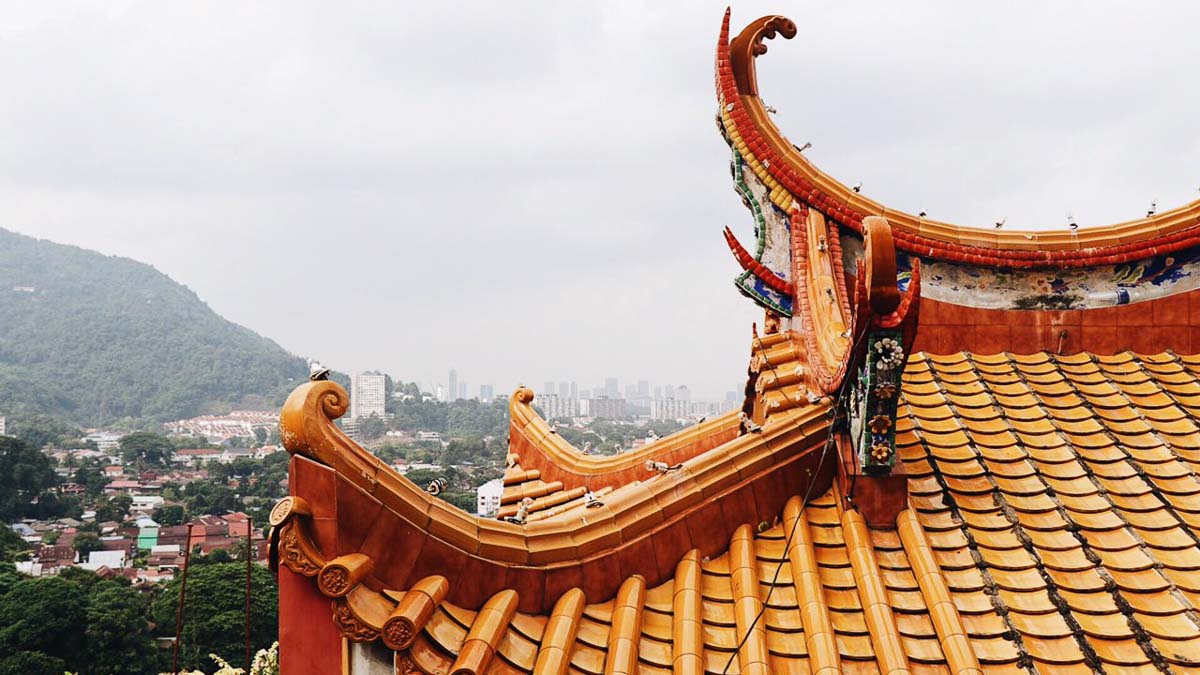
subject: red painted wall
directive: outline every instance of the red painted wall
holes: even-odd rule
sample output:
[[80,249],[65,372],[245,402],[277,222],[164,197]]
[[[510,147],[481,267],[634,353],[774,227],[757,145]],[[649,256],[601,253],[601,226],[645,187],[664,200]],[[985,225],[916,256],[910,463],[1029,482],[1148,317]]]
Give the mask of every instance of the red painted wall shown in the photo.
[[331,601],[320,593],[312,579],[295,574],[281,564],[278,572],[279,592],[279,610],[280,672],[287,675],[337,675],[342,673],[342,639],[332,620]]
[[966,351],[985,354],[1001,352],[1028,353],[1039,351],[1059,352],[1067,354],[1084,351],[1107,355],[1129,350],[1145,354],[1162,352],[1168,350],[1189,354],[1200,353],[1200,289],[1159,299],[1126,305],[1086,310],[996,310],[965,307],[923,298],[920,302],[919,326],[915,350],[938,354]]

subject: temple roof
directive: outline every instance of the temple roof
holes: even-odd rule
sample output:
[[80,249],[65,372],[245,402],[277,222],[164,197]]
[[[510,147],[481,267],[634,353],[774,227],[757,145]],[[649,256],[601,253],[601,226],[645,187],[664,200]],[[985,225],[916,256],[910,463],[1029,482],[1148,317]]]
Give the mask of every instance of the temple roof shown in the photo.
[[768,51],[764,40],[780,35],[788,39],[800,34],[794,22],[782,16],[768,16],[750,23],[736,38],[730,39],[728,11],[720,34],[717,51],[717,88],[720,127],[732,146],[770,191],[770,200],[786,213],[804,205],[855,231],[861,231],[863,219],[872,215],[885,217],[892,223],[898,248],[928,258],[985,266],[1024,268],[1039,267],[1083,267],[1121,263],[1175,251],[1200,244],[1200,200],[1142,218],[1102,227],[1092,227],[1071,231],[1060,228],[1032,231],[982,229],[949,224],[897,210],[875,201],[818,169],[776,126],[760,96],[754,60]]
[[[797,33],[782,16],[759,19],[730,42],[726,15],[716,56],[721,128],[732,146],[734,185],[754,216],[757,247],[753,255],[725,231],[740,267],[737,288],[765,308],[762,330],[753,330],[743,406],[629,453],[598,458],[573,447],[535,412],[533,391],[519,387],[510,400],[511,424],[500,519],[472,517],[420,489],[345,435],[334,421],[347,410],[347,392],[331,381],[313,381],[296,388],[281,412],[281,438],[292,456],[288,497],[272,513],[273,560],[292,607],[328,611],[340,640],[384,645],[385,659],[403,673],[791,673],[1172,672],[1200,668],[1200,358],[1170,352],[1196,346],[1200,289],[1169,286],[1195,272],[1159,255],[1196,242],[1198,204],[1124,225],[1065,234],[988,233],[916,219],[869,201],[816,170],[772,125],[758,96],[752,60],[766,51],[763,38]],[[1141,257],[1131,269],[1079,270],[1083,305],[1034,310],[1010,298],[979,308],[957,302],[999,279],[1024,286],[1073,267],[1108,265]],[[923,260],[939,300],[927,304],[928,325],[920,325]],[[1119,350],[1144,331],[1148,354]],[[946,356],[919,352],[919,331]],[[1167,288],[1158,296],[1139,294],[1141,283]],[[993,350],[957,351],[972,340]]]
[[[896,444],[910,485],[909,508],[900,513],[894,530],[869,528],[837,485],[793,494],[774,515],[741,521],[713,555],[711,541],[691,540],[679,556],[656,544],[650,551],[670,573],[656,584],[623,562],[614,593],[588,593],[588,579],[565,588],[539,587],[545,610],[519,610],[526,588],[501,583],[474,603],[451,602],[447,566],[419,566],[425,571],[390,575],[381,566],[412,563],[374,558],[370,577],[352,562],[367,548],[350,540],[321,548],[311,518],[302,514],[286,519],[280,551],[285,566],[322,581],[342,630],[353,640],[389,639],[422,672],[446,672],[452,664],[472,672],[533,672],[539,660],[584,672],[666,671],[681,663],[702,663],[716,673],[733,657],[731,672],[863,671],[968,672],[973,668],[1089,672],[1102,667],[1131,673],[1200,663],[1200,581],[1200,485],[1195,472],[1200,460],[1200,357],[1122,354],[1115,357],[959,354],[939,357],[914,354],[905,372]],[[412,625],[388,638],[388,619],[402,616]],[[545,519],[579,518],[583,505]],[[335,528],[348,526],[338,512]],[[375,519],[397,518],[385,510]]]

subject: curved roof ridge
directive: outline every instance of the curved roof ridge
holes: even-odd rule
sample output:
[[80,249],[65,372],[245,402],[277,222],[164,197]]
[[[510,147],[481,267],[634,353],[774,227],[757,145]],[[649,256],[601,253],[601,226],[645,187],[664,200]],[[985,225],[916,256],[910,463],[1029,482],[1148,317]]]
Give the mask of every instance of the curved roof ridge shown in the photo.
[[893,224],[898,247],[915,255],[984,266],[1024,268],[1045,267],[1081,267],[1116,264],[1178,250],[1200,244],[1200,200],[1142,218],[1106,226],[1083,228],[1073,231],[999,231],[943,223],[894,209],[868,198],[820,170],[794,146],[772,120],[758,93],[755,58],[768,50],[763,41],[780,34],[789,39],[797,33],[795,24],[783,16],[767,16],[752,22],[733,40],[729,40],[727,12],[718,42],[716,78],[720,127],[729,142],[771,191],[771,199],[785,212],[804,204],[861,233],[863,218],[873,215],[884,216]]
[[612,455],[585,454],[560,435],[534,408],[535,394],[533,390],[522,386],[513,391],[509,401],[510,421],[509,455],[510,464],[519,463],[525,470],[540,470],[543,480],[561,481],[565,488],[585,487],[592,491],[627,483],[635,476],[645,475],[644,466],[646,461],[662,461],[672,466],[736,437],[738,430],[738,411],[727,412],[704,420],[631,451]]
[[[614,593],[619,580],[613,575],[617,569],[637,568],[654,584],[671,575],[650,553],[664,535],[675,553],[662,563],[673,567],[675,556],[695,546],[689,541],[730,532],[745,518],[782,507],[783,494],[777,492],[763,498],[754,496],[756,485],[769,480],[787,480],[793,485],[831,481],[832,462],[818,467],[816,454],[830,422],[827,405],[808,405],[777,416],[755,433],[745,433],[661,473],[641,471],[639,478],[609,492],[596,508],[579,507],[582,496],[567,491],[558,507],[574,502],[571,507],[547,517],[516,523],[474,516],[448,505],[412,483],[345,435],[332,421],[346,411],[347,392],[331,380],[303,384],[290,396],[281,413],[281,438],[293,456],[293,494],[303,500],[315,494],[329,501],[323,513],[314,506],[281,510],[282,518],[293,512],[311,515],[319,524],[337,520],[336,538],[330,539],[328,524],[310,536],[315,548],[307,553],[293,545],[287,550],[298,574],[324,574],[347,589],[367,584],[397,587],[433,572],[448,577],[451,599],[471,606],[518,576],[541,590],[551,578],[567,580],[597,569],[597,577],[584,588],[593,596]],[[513,486],[516,499],[529,490],[553,497],[562,486],[537,480]],[[714,508],[739,514],[738,521],[708,520],[701,535],[698,513]],[[520,594],[521,607],[530,611],[549,602],[541,592]],[[470,589],[455,581],[464,574],[482,579]],[[391,550],[407,536],[412,546],[400,557]],[[301,560],[319,561],[318,570],[299,565]],[[436,563],[457,560],[449,569]],[[346,551],[348,541],[359,542]]]

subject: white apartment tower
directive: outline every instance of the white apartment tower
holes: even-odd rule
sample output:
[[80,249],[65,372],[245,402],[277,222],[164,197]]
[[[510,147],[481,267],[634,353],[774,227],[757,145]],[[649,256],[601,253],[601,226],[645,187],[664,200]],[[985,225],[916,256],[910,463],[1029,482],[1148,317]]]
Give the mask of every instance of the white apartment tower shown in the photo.
[[385,400],[386,378],[383,374],[361,372],[352,376],[350,418],[354,419],[365,418],[376,415],[382,419],[385,415]]
[[492,516],[499,510],[504,489],[502,479],[495,479],[480,486],[477,490],[477,515],[482,516]]

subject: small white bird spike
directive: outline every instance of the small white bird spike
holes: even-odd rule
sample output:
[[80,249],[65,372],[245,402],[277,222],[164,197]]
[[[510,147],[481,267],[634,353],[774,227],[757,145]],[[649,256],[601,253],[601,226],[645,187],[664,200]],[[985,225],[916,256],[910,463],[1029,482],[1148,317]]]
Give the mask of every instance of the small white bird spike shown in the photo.
[[777,110],[773,107],[768,105],[763,104],[766,111],[770,114],[776,114]]
[[995,223],[995,229],[1001,229],[1005,224],[1007,219],[1005,217]]
[[647,459],[644,464],[646,470],[661,474],[665,474],[671,471],[681,468],[682,464],[669,465],[664,462]]
[[798,152],[802,153],[806,150],[812,147],[812,142],[805,142],[802,146],[798,146],[792,145]]
[[862,181],[858,181],[852,188],[853,192],[858,193],[860,193],[862,188]]
[[328,380],[330,375],[331,370],[323,366],[320,362],[314,360],[309,363],[310,370],[309,375],[310,381],[319,381]]
[[742,427],[749,433],[761,433],[762,427],[749,418],[749,416],[743,411],[739,413],[739,417]]
[[426,492],[432,495],[436,496],[446,489],[447,483],[446,479],[443,477],[439,477],[432,480],[426,487]]
[[1156,200],[1151,202],[1150,207],[1146,215],[1149,217],[1155,215],[1157,210],[1157,204]]
[[919,211],[918,215],[921,219],[927,216],[927,211],[923,209]]
[[1068,212],[1067,216],[1068,222],[1068,227],[1073,231],[1078,229],[1078,225],[1073,214]]

